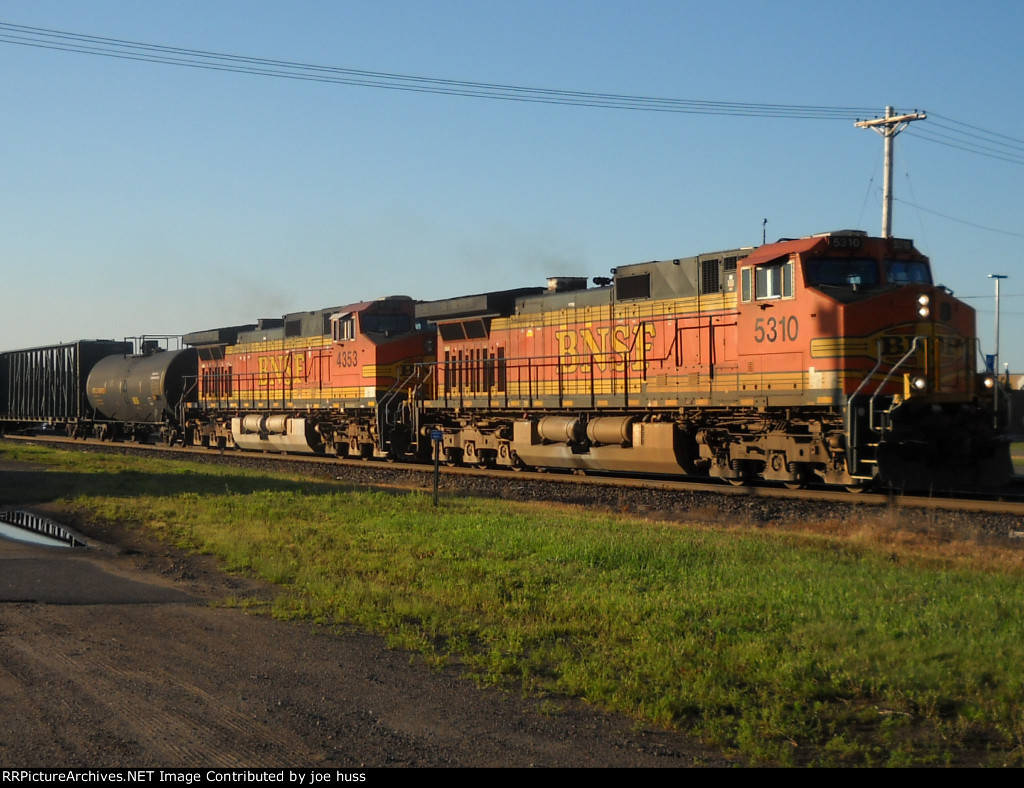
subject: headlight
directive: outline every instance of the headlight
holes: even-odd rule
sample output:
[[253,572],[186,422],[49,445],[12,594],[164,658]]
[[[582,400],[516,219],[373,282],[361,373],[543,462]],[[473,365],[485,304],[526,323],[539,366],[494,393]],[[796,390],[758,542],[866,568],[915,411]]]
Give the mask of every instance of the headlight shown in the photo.
[[918,315],[922,318],[927,318],[930,314],[930,297],[926,294],[922,294],[917,298],[918,308]]
[[982,380],[982,384],[984,388],[989,389],[994,388],[995,382],[994,377],[990,376],[985,376]]
[[915,376],[911,382],[912,386],[915,391],[922,391],[926,390],[927,386],[927,379],[923,376]]

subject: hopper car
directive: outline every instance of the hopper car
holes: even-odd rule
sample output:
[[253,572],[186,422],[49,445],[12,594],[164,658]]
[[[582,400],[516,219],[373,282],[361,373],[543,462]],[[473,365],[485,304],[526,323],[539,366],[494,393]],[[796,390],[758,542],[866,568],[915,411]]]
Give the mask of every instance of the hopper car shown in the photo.
[[67,427],[76,430],[93,421],[96,415],[86,396],[86,381],[95,365],[108,357],[132,353],[134,346],[131,342],[108,340],[83,340],[73,342],[0,353],[0,429],[7,431],[21,430],[42,425]]

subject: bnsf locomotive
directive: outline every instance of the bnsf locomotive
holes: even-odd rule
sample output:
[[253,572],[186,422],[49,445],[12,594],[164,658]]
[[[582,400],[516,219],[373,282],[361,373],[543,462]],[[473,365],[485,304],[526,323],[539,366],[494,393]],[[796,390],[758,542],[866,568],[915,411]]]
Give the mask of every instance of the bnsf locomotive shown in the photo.
[[[1012,473],[1007,441],[1000,427],[995,378],[979,372],[974,310],[934,283],[928,260],[909,241],[844,231],[691,257],[620,266],[607,278],[551,278],[547,286],[422,302],[399,296],[283,317],[253,325],[190,334],[175,363],[122,355],[102,364],[84,382],[90,406],[72,420],[77,431],[95,424],[134,434],[159,432],[168,440],[213,447],[427,460],[436,447],[450,464],[714,477],[740,484],[759,479],[799,485],[815,482],[856,487],[876,482],[905,489],[1003,483]],[[11,388],[5,357],[0,354],[0,390]],[[9,423],[19,420],[0,402]]]
[[446,457],[464,462],[662,474],[705,474],[738,483],[760,478],[795,485],[816,481],[853,487],[873,481],[910,487],[1004,481],[1012,472],[1006,443],[995,429],[992,377],[976,374],[977,345],[974,310],[933,282],[928,260],[907,240],[866,237],[862,232],[838,232],[744,249],[620,267],[590,290],[579,280],[551,280],[548,292],[518,295],[512,304],[498,295],[421,304],[417,314],[438,324],[438,357],[431,367],[421,418],[442,426]]

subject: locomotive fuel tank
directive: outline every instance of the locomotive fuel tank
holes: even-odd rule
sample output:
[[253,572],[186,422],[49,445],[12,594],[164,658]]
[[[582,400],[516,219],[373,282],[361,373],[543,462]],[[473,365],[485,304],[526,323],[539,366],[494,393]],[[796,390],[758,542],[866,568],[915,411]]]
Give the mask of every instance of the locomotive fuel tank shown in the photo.
[[150,355],[108,356],[94,366],[87,380],[87,396],[92,407],[104,418],[120,422],[157,424],[171,417],[187,392],[187,387],[195,384],[198,366],[197,352],[193,347],[183,350],[159,352]]

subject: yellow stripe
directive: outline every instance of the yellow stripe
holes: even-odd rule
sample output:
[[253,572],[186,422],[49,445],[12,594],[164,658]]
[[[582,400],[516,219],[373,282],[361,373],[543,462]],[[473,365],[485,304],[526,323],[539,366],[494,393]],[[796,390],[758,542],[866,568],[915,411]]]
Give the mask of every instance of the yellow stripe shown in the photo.
[[[723,293],[689,298],[648,301],[615,305],[615,321],[620,323],[631,320],[669,319],[701,317],[711,317],[708,313],[734,310],[738,308],[737,293]],[[495,318],[492,324],[492,334],[501,330],[531,329],[548,327],[566,329],[570,326],[581,326],[612,321],[612,305],[608,305],[511,316],[506,318]]]
[[331,337],[296,337],[298,338],[283,339],[237,344],[225,348],[225,355],[257,354],[287,351],[308,350],[318,350],[332,345]]

